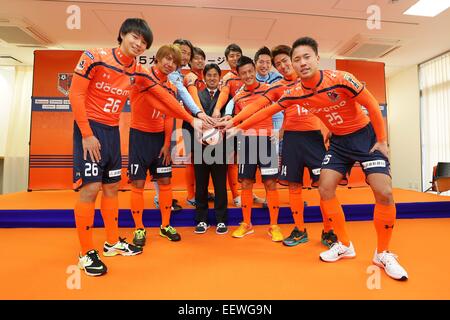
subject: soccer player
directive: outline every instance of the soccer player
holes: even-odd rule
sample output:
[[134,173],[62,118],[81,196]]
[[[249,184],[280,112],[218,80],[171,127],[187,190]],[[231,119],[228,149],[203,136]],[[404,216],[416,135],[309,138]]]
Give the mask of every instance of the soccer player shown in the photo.
[[[145,99],[146,91],[141,92],[133,90],[130,97],[131,111],[131,119],[129,141],[129,158],[128,173],[131,184],[131,209],[136,229],[134,233],[133,243],[137,246],[143,247],[146,242],[146,232],[143,224],[142,215],[144,207],[144,198],[143,193],[148,170],[159,187],[159,208],[161,212],[162,220],[160,228],[160,235],[172,241],[178,241],[182,238],[170,224],[172,201],[171,175],[172,171],[170,155],[170,146],[173,127],[173,118],[164,115],[153,105],[147,105]],[[140,77],[150,78],[164,88],[175,97],[177,88],[167,79],[168,75],[177,69],[181,63],[181,51],[177,45],[163,45],[156,53],[155,65],[149,70],[141,67],[141,73],[136,74],[136,81],[140,82]]]
[[[178,91],[178,97],[192,114],[213,126],[216,122],[210,117],[205,114],[198,99],[194,100],[185,86],[184,76],[181,71],[181,67],[187,66],[191,62],[193,54],[194,48],[191,42],[185,39],[176,39],[173,43],[179,46],[182,54],[181,66],[179,68],[169,75],[169,79],[176,87]],[[188,163],[185,168],[185,175],[187,194],[187,203],[195,207],[195,181],[194,168],[192,163]],[[194,139],[192,126],[187,122],[183,122],[182,127],[183,139],[185,144],[186,154],[188,157],[191,152],[192,143],[188,143]]]
[[121,176],[121,161],[119,123],[119,116],[131,89],[130,76],[135,73],[136,65],[135,58],[149,48],[153,40],[152,32],[145,21],[141,19],[127,19],[121,26],[118,37],[119,47],[111,49],[98,49],[88,50],[83,53],[75,70],[69,96],[75,118],[74,131],[74,180],[76,188],[80,188],[80,195],[74,209],[76,225],[81,246],[81,253],[79,257],[79,267],[84,270],[87,275],[98,276],[107,273],[107,267],[100,259],[98,252],[94,247],[92,236],[92,230],[94,219],[95,202],[98,192],[102,189],[101,211],[106,231],[107,238],[103,250],[103,256],[113,256],[118,254],[128,256],[140,254],[142,249],[126,242],[124,238],[119,238],[118,225],[118,202],[117,193]]
[[[289,191],[289,201],[295,224],[295,228],[282,243],[288,246],[293,246],[309,241],[303,218],[304,208],[304,202],[302,196],[303,179],[304,167],[308,168],[312,182],[312,186],[317,187],[320,175],[321,164],[326,151],[320,127],[320,120],[302,107],[296,105],[285,110],[284,125],[284,146],[281,157],[281,168],[278,178],[279,184],[288,185]],[[285,45],[279,45],[272,50],[273,63],[277,70],[283,75],[283,79],[275,83],[258,99],[248,106],[235,117],[225,123],[225,130],[238,124],[271,103],[278,101],[284,93],[294,87],[298,77],[293,68],[290,56],[291,48]],[[337,241],[336,237],[328,220],[324,216],[324,231],[322,231],[322,243],[328,246]],[[247,127],[245,123],[241,125]]]
[[[320,254],[320,260],[327,262],[333,262],[345,258],[352,258],[356,256],[355,250],[345,228],[345,217],[341,206],[336,197],[336,188],[341,179],[347,174],[356,160],[360,163],[375,197],[374,222],[377,235],[377,246],[372,261],[386,271],[387,275],[397,280],[408,280],[408,274],[398,261],[397,256],[388,250],[396,216],[396,209],[393,197],[388,154],[387,137],[378,103],[369,91],[352,74],[341,71],[318,69],[319,59],[317,42],[313,38],[305,37],[295,40],[291,54],[293,66],[301,81],[281,98],[278,102],[254,117],[263,117],[298,104],[319,117],[332,133],[329,149],[323,160],[319,185],[322,208],[332,225],[339,240],[328,250]],[[363,113],[360,104],[368,110],[369,117]],[[254,121],[260,121],[253,118],[249,125]]]
[[[152,32],[146,22],[141,19],[130,18],[124,21],[119,31],[118,39],[119,47],[115,48],[86,50],[82,55],[76,67],[70,90],[69,97],[74,115],[74,184],[76,189],[80,189],[80,195],[74,209],[76,226],[81,247],[79,258],[79,266],[89,276],[99,276],[107,273],[107,267],[101,260],[93,244],[92,232],[97,194],[102,189],[101,211],[106,231],[107,238],[103,248],[103,256],[121,255],[130,256],[141,253],[143,249],[128,243],[118,235],[118,200],[117,193],[121,176],[121,160],[119,122],[120,113],[134,85],[134,76],[138,67],[135,58],[149,48],[153,40]],[[201,129],[201,124],[193,119],[163,88],[151,81],[146,83],[147,91],[145,98],[149,104],[153,103],[156,95],[164,105],[160,107],[164,113],[191,121],[196,129]]]
[[[276,188],[276,180],[278,173],[278,158],[276,154],[275,147],[270,137],[273,126],[270,118],[260,122],[245,132],[238,143],[238,163],[239,167],[238,176],[241,182],[241,192],[243,221],[238,228],[233,232],[232,236],[238,238],[243,237],[254,232],[251,222],[251,213],[253,201],[253,185],[255,181],[257,167],[259,167],[267,195],[267,199],[270,216],[270,224],[269,233],[273,241],[283,241],[283,236],[277,222],[278,218],[279,204],[278,192]],[[267,84],[259,83],[256,79],[256,72],[255,65],[252,59],[243,55],[239,60],[237,66],[237,71],[244,84],[244,88],[234,96],[236,114],[245,109],[247,105],[259,98],[269,87]]]

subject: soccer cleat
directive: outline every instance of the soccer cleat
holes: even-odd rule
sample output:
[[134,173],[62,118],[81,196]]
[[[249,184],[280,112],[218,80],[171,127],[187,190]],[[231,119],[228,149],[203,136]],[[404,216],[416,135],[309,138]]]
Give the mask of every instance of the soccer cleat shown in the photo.
[[170,240],[171,241],[180,241],[181,239],[180,233],[179,235],[176,230],[176,229],[169,225],[165,227],[160,226],[160,236],[164,237]]
[[228,232],[228,228],[227,227],[225,224],[226,223],[218,223],[216,229],[216,233],[219,234],[226,234]]
[[405,269],[399,264],[398,260],[398,256],[388,251],[384,251],[378,254],[376,250],[373,259],[373,263],[378,266],[384,269],[387,275],[396,280],[405,281],[408,279],[408,275]]
[[195,198],[191,198],[193,199],[187,199],[186,202],[190,205],[194,207],[196,207],[196,202]]
[[241,222],[239,228],[235,230],[232,234],[232,237],[237,238],[241,238],[249,234],[250,234],[254,233],[254,229],[253,229],[251,224],[246,224],[248,223]]
[[321,243],[329,248],[331,248],[332,244],[337,242],[338,241],[337,236],[338,235],[334,234],[333,230],[326,232],[323,230],[322,229],[321,239]]
[[172,202],[172,212],[176,213],[177,212],[181,211],[183,208],[179,205],[177,200],[175,199],[173,199]]
[[265,201],[265,199],[259,197],[255,194],[253,194],[253,203],[256,204],[263,204]]
[[241,207],[241,196],[238,196],[234,198],[233,201],[235,207]]
[[[174,212],[174,213],[179,211],[182,210],[182,207],[179,205],[177,200],[173,198],[172,203],[171,211]],[[154,197],[154,202],[155,208],[159,209],[159,201],[157,196]]]
[[299,231],[297,227],[295,227],[291,233],[290,236],[283,240],[283,244],[287,246],[295,246],[301,243],[305,243],[308,242],[308,237],[306,229],[303,230],[305,231]]
[[196,227],[194,231],[194,233],[198,234],[202,234],[205,233],[210,226],[210,225],[206,224],[208,223],[203,222],[199,222]]
[[270,237],[271,235],[272,241],[277,242],[283,241],[284,238],[281,231],[280,227],[277,225],[273,225],[269,228],[268,233]]
[[349,246],[345,246],[340,242],[337,242],[333,243],[330,249],[321,253],[320,254],[320,259],[325,262],[334,262],[339,260],[343,258],[353,258],[357,255],[356,254],[352,243],[350,242]]
[[97,250],[90,250],[83,256],[79,255],[79,260],[78,267],[83,270],[84,270],[87,275],[92,276],[100,276],[107,273],[107,268],[105,264],[101,261]]
[[110,243],[105,242],[104,244],[103,255],[107,257],[115,256],[116,255],[129,256],[133,256],[139,254],[143,252],[143,248],[130,244],[125,241],[125,238],[120,238],[119,236],[119,241],[113,245],[108,244]]
[[133,243],[134,245],[142,247],[145,246],[146,242],[146,230],[144,229],[136,229],[134,232]]

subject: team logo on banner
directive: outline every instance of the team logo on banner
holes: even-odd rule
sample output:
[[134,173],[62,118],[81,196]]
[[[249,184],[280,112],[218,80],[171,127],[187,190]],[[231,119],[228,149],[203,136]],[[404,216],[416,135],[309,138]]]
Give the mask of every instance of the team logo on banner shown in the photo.
[[59,73],[58,76],[58,82],[57,89],[66,96],[68,96],[71,83],[73,75],[72,73]]
[[334,102],[338,100],[339,96],[335,91],[330,91],[332,92],[327,92],[327,94],[329,98],[332,102]]

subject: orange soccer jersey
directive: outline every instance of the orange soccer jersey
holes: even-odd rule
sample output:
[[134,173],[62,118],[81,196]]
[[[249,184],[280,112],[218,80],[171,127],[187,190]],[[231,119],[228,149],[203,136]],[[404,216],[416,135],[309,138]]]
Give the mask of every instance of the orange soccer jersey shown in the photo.
[[[131,109],[131,122],[130,127],[145,132],[160,132],[164,131],[165,123],[164,117],[155,104],[149,105],[145,98],[146,92],[140,92],[136,89],[131,91],[130,99]],[[146,80],[153,81],[163,87],[172,95],[176,98],[176,87],[168,80],[167,75],[163,73],[154,66],[150,70],[141,66],[136,74],[134,79],[138,85]]]
[[222,88],[220,92],[220,94],[216,103],[216,107],[222,109],[228,101],[230,97],[235,97],[238,92],[243,86],[244,85],[242,81],[239,77],[236,72],[232,70],[233,71],[230,71],[233,75],[227,80],[225,84]]
[[[378,103],[372,95],[354,76],[349,73],[341,71],[322,70],[317,73],[312,82],[317,84],[314,88],[306,86],[300,81],[294,86],[286,91],[282,97],[274,104],[257,113],[239,125],[238,128],[242,129],[246,129],[280,111],[300,105],[316,116],[320,118],[324,124],[333,134],[340,135],[345,135],[355,132],[368,124],[370,119],[372,123],[377,137],[377,141],[381,142],[386,140],[386,134],[382,117]],[[369,113],[368,118],[361,109],[361,105],[365,107]]]
[[[320,120],[309,112],[305,108],[298,105],[294,105],[285,110],[285,118],[283,128],[287,131],[307,131],[320,130]],[[279,100],[283,95],[286,91],[291,90],[295,85],[297,81],[287,80],[283,78],[275,84],[270,87],[264,94],[271,102],[275,102]]]
[[[287,90],[289,90],[296,85],[296,79],[289,80],[285,78],[271,85],[269,89],[259,98],[248,105],[246,110],[233,118],[233,123],[236,124],[246,119],[263,108],[266,107],[268,102],[275,102],[279,100]],[[284,129],[290,131],[303,131],[320,130],[320,120],[309,112],[304,108],[297,105],[286,109],[285,112]]]
[[286,91],[285,95],[278,101],[279,105],[283,107],[291,106],[295,104],[302,106],[321,119],[323,122],[332,133],[338,135],[345,135],[356,131],[364,127],[369,123],[369,119],[363,112],[360,107],[356,102],[354,98],[358,96],[363,90],[364,86],[349,73],[339,71],[321,70],[318,84],[314,89],[306,87],[302,82],[293,88]]
[[111,126],[118,126],[120,114],[130,93],[131,88],[136,65],[135,59],[127,57],[121,52],[119,48],[99,49],[86,50],[82,55],[75,69],[75,76],[72,82],[70,93],[70,100],[76,121],[84,138],[93,134],[88,123],[88,119]]
[[[243,90],[239,91],[234,98],[235,106],[235,113],[238,114],[249,105],[259,99],[266,91],[269,87],[269,85],[264,83],[255,82],[255,83],[251,88],[244,87]],[[262,135],[267,136],[271,135],[273,124],[271,118],[267,118],[255,124],[250,128],[244,132],[244,135]],[[266,104],[268,106],[268,100]]]

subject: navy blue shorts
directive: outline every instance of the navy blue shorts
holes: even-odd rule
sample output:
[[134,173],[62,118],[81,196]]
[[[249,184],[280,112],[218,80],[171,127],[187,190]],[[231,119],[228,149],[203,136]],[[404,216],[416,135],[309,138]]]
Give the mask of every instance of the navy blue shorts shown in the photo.
[[309,171],[313,186],[317,185],[320,175],[321,166],[326,150],[324,143],[323,136],[320,130],[315,131],[285,131],[283,137],[284,148],[282,148],[280,173],[278,177],[279,183],[285,185],[289,182],[293,182],[303,184],[303,178],[304,168],[307,167]]
[[332,135],[329,149],[326,154],[322,163],[322,169],[330,169],[339,172],[345,176],[349,173],[355,162],[359,162],[366,176],[373,173],[382,173],[390,176],[390,164],[388,159],[382,153],[377,150],[371,154],[370,152],[371,148],[376,144],[376,135],[370,122],[367,126],[351,134],[339,136],[340,135]]
[[277,179],[278,175],[278,156],[275,143],[271,142],[269,136],[240,136],[237,143],[238,159],[238,178],[240,182],[243,179],[249,179],[255,181],[256,179],[256,169],[259,167],[263,181],[270,179]]
[[101,147],[100,153],[102,158],[99,163],[93,162],[88,153],[86,161],[83,158],[82,135],[78,126],[74,121],[73,148],[74,157],[73,170],[73,181],[77,189],[86,184],[96,182],[101,182],[104,184],[118,183],[121,179],[121,171],[122,163],[120,145],[120,132],[118,126],[109,126],[90,120],[88,121],[95,137],[99,140]]
[[147,171],[149,171],[153,179],[168,177],[172,177],[172,169],[171,164],[166,166],[163,163],[164,158],[159,156],[161,150],[164,144],[165,135],[164,132],[150,133],[152,132],[144,132],[130,127],[129,144],[129,153],[128,176],[130,181],[141,180],[145,180],[147,176]]

